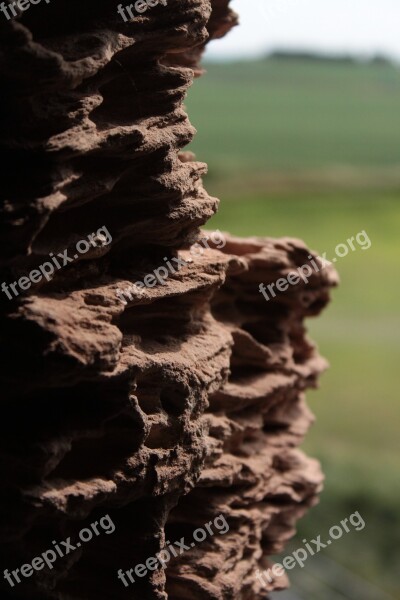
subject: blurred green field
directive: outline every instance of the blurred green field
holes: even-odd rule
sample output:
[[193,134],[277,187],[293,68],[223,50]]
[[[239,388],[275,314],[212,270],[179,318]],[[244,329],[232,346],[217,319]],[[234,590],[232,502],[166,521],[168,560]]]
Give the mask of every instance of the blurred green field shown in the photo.
[[400,368],[399,257],[400,201],[400,72],[389,66],[317,64],[292,61],[266,61],[238,65],[208,65],[208,75],[191,90],[187,103],[192,123],[201,131],[192,148],[198,159],[210,163],[210,176],[206,182],[207,189],[222,199],[220,211],[206,227],[223,229],[239,235],[292,236],[304,239],[310,247],[333,258],[335,246],[365,229],[372,243],[370,250],[357,249],[336,262],[342,284],[333,294],[333,302],[323,315],[309,323],[311,334],[332,366],[322,379],[320,390],[308,393],[309,403],[318,419],[304,446],[305,450],[322,461],[327,483],[320,503],[300,524],[299,539],[316,537],[358,509],[368,525],[362,532],[352,532],[330,546],[327,555],[399,598],[400,548],[400,451],[398,385]]
[[262,61],[226,64],[207,64],[207,75],[195,84],[189,95],[188,104],[191,121],[198,131],[193,147],[200,157],[206,156],[212,172],[224,174],[234,170],[287,169],[310,169],[333,165],[380,166],[399,164],[400,160],[400,78],[399,71],[391,65],[357,65],[327,62],[270,59]]

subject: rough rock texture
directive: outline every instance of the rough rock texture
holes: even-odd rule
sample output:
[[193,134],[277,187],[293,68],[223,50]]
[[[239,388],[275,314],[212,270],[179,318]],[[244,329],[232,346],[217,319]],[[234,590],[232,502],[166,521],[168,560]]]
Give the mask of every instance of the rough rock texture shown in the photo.
[[[325,364],[306,337],[302,319],[318,313],[327,303],[329,288],[337,282],[331,269],[315,273],[308,286],[297,285],[267,304],[257,289],[260,282],[268,283],[308,261],[309,250],[298,240],[229,239],[222,251],[212,248],[196,256],[188,249],[201,235],[199,229],[216,210],[218,201],[207,194],[200,180],[206,166],[182,151],[195,134],[181,104],[194,76],[202,71],[197,64],[207,38],[223,36],[237,21],[226,0],[172,0],[130,23],[123,22],[111,0],[59,1],[33,6],[17,20],[8,21],[0,14],[0,63],[2,98],[2,146],[1,282],[13,282],[66,248],[72,257],[76,242],[105,225],[113,238],[109,245],[97,247],[12,299],[1,295],[1,566],[13,570],[32,559],[91,523],[108,513],[117,527],[113,535],[102,535],[13,587],[1,579],[1,598],[80,600],[130,598],[139,600],[184,599],[258,599],[266,596],[254,574],[292,536],[295,521],[314,502],[323,480],[318,465],[296,449],[313,418],[304,404],[304,389],[314,385]],[[156,554],[169,541],[177,540],[223,512],[231,528],[225,535],[216,535],[126,588],[117,577],[118,568],[128,569]],[[183,258],[188,263],[165,281],[123,302],[115,294],[163,264],[164,259]]]
[[[265,589],[255,577],[256,570],[269,568],[268,556],[280,552],[286,542],[294,533],[294,523],[314,501],[321,488],[322,476],[317,461],[308,458],[297,448],[313,419],[304,401],[304,390],[315,386],[317,378],[326,365],[305,335],[303,319],[318,313],[329,299],[329,288],[336,283],[336,274],[331,268],[314,274],[307,286],[294,287],[267,304],[258,291],[259,281],[270,283],[308,262],[309,251],[300,240],[249,239],[229,238],[224,251],[240,260],[231,261],[226,282],[214,296],[211,303],[213,316],[231,333],[233,341],[228,380],[209,397],[209,405],[203,418],[208,431],[207,457],[199,479],[191,492],[181,499],[168,520],[168,539],[180,539],[178,533],[199,527],[220,513],[225,514],[231,529],[223,538],[211,537],[188,555],[177,559],[167,571],[167,588],[173,598],[182,599],[189,597],[197,599],[250,599],[265,598]],[[272,584],[271,589],[283,589],[287,583],[285,578]]]

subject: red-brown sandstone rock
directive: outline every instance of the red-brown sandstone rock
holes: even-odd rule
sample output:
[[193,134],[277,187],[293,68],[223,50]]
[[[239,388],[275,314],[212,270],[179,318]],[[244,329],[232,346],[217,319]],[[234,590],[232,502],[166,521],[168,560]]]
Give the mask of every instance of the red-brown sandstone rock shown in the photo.
[[[200,180],[206,166],[182,151],[195,134],[181,105],[199,67],[198,61],[207,38],[221,36],[237,22],[226,0],[172,0],[131,23],[122,23],[111,0],[75,4],[62,0],[33,7],[18,20],[1,22],[0,62],[3,97],[1,148],[5,151],[1,234],[1,281],[13,282],[65,248],[71,257],[76,242],[106,225],[113,242],[87,253],[11,300],[3,294],[1,321],[1,380],[2,568],[15,569],[38,555],[108,513],[116,526],[114,534],[99,537],[12,588],[2,579],[2,597],[45,600],[138,599],[257,599],[264,596],[254,575],[292,534],[295,522],[314,501],[323,481],[318,465],[297,449],[312,419],[304,401],[304,390],[314,385],[325,364],[306,337],[302,320],[319,312],[328,301],[329,288],[337,282],[331,269],[315,273],[308,286],[300,285],[266,303],[258,289],[259,282],[269,283],[307,261],[308,249],[297,240],[229,239],[222,251],[212,248],[194,256],[188,247],[201,237],[199,229],[217,209],[218,201],[207,194]],[[125,589],[116,572],[144,562],[164,547],[222,512],[231,527],[225,535],[212,537]],[[164,281],[123,303],[116,293],[163,265],[165,259],[181,258],[188,263]]]

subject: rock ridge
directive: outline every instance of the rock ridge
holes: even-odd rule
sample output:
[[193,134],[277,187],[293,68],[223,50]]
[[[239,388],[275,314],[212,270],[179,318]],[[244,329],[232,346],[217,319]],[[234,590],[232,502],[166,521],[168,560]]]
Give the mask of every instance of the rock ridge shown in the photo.
[[[326,364],[305,332],[304,319],[319,314],[329,301],[329,291],[338,282],[333,268],[327,268],[267,303],[258,290],[259,282],[272,282],[309,261],[310,251],[300,240],[223,236],[224,246],[213,244],[199,252],[195,248],[206,233],[202,228],[217,209],[219,201],[208,194],[201,181],[207,167],[184,149],[196,134],[182,105],[188,88],[202,71],[200,60],[206,43],[227,33],[238,21],[227,0],[172,0],[125,24],[112,1],[58,2],[39,4],[12,21],[0,20],[0,77],[3,91],[1,144],[4,171],[0,229],[2,282],[14,282],[61,252],[73,257],[80,242],[105,226],[111,240],[90,249],[11,299],[1,293],[0,331],[2,522],[0,544],[3,569],[14,570],[53,546],[53,542],[77,537],[78,531],[108,514],[116,526],[112,535],[102,535],[11,587],[4,578],[0,583],[2,598],[32,600],[93,600],[97,599],[178,600],[190,597],[201,600],[262,599],[265,593],[255,575],[293,534],[296,521],[316,501],[323,478],[318,464],[297,449],[313,419],[304,399],[305,390],[315,386]],[[212,536],[126,587],[117,577],[118,569],[128,570],[148,559],[222,513],[228,519],[229,532]],[[183,264],[163,282],[147,286],[122,302],[117,293],[175,258]],[[271,590],[285,587],[284,580],[271,583]]]

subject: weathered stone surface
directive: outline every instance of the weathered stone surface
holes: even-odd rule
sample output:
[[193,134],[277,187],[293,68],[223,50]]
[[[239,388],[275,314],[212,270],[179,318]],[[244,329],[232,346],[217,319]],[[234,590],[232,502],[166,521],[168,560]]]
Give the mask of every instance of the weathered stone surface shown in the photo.
[[[224,251],[237,256],[241,262],[240,268],[236,261],[224,284],[212,299],[212,314],[231,332],[233,343],[228,381],[209,397],[209,405],[203,419],[208,425],[209,449],[204,467],[194,489],[180,501],[168,519],[168,539],[175,539],[183,526],[195,529],[221,513],[226,515],[231,530],[222,537],[211,537],[187,556],[180,557],[173,562],[167,572],[168,589],[172,598],[185,598],[189,589],[191,598],[224,600],[265,598],[265,589],[255,577],[256,570],[269,568],[268,557],[281,551],[285,542],[293,535],[295,522],[315,500],[321,488],[322,476],[318,463],[308,458],[297,448],[313,419],[304,401],[304,389],[315,386],[318,376],[327,366],[306,336],[303,321],[305,317],[317,314],[328,303],[330,286],[336,285],[336,273],[330,268],[315,273],[308,285],[302,284],[266,303],[258,290],[259,281],[274,281],[308,262],[309,251],[300,240],[247,239],[229,238]],[[286,586],[284,579],[271,585],[271,590]]]
[[[237,22],[226,0],[172,0],[130,23],[123,23],[112,1],[58,2],[33,6],[16,21],[0,20],[3,167],[0,281],[13,282],[66,249],[72,258],[76,243],[105,225],[113,242],[94,248],[11,299],[1,296],[1,538],[1,568],[16,569],[78,531],[108,513],[117,527],[113,535],[102,535],[13,587],[1,579],[2,598],[82,600],[100,599],[255,599],[264,597],[254,573],[292,536],[295,522],[314,501],[323,481],[318,465],[297,449],[312,419],[304,401],[304,390],[314,385],[325,364],[305,335],[303,318],[319,313],[328,301],[329,288],[337,282],[331,268],[314,274],[308,285],[295,286],[266,303],[257,286],[275,280],[308,261],[309,250],[298,240],[240,239],[228,237],[226,247],[195,252],[189,246],[203,237],[199,229],[216,210],[218,201],[207,194],[200,179],[206,167],[183,149],[195,134],[181,105],[199,67],[198,62],[206,39],[223,35]],[[129,569],[155,555],[161,548],[223,512],[231,528],[227,534],[216,535],[126,588],[117,577],[118,569]],[[186,263],[163,281],[121,300],[116,293],[177,258]]]

